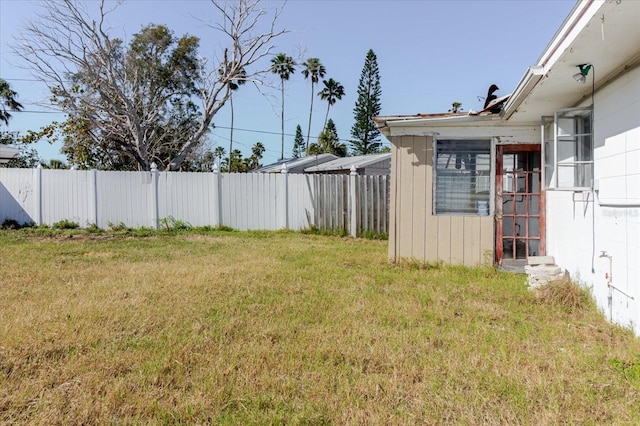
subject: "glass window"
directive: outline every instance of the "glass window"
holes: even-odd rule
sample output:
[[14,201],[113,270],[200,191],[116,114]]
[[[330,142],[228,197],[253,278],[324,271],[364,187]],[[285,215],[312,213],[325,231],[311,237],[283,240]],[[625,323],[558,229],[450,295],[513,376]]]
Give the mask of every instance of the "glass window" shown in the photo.
[[434,209],[434,214],[487,215],[490,197],[491,155],[491,145],[490,140],[436,140],[434,152],[434,192],[435,196]]
[[586,108],[571,108],[558,110],[553,117],[542,117],[542,133],[544,156],[545,189],[566,189],[571,190],[592,188],[593,182],[593,151],[592,120],[593,110],[590,106]]

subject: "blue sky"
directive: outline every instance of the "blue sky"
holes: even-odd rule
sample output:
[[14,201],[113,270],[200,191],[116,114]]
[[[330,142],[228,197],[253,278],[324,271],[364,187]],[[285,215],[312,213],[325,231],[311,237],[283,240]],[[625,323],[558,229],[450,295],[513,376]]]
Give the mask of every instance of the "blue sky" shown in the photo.
[[[481,109],[488,87],[495,82],[499,87],[498,96],[511,93],[529,65],[533,65],[575,4],[574,0],[451,1],[419,0],[289,0],[278,23],[290,32],[276,40],[274,54],[283,52],[295,58],[318,57],[328,70],[325,78],[334,78],[345,87],[346,96],[331,107],[330,116],[336,124],[340,138],[346,142],[350,137],[357,87],[367,51],[372,48],[377,56],[381,79],[381,115],[395,115],[446,112],[454,101],[461,102],[465,111]],[[14,131],[36,130],[54,120],[64,120],[64,114],[37,113],[46,109],[36,103],[47,99],[48,91],[42,84],[33,82],[29,71],[19,68],[19,58],[14,57],[7,46],[20,31],[25,21],[31,19],[42,2],[18,0],[0,0],[0,76],[9,82],[28,112],[16,113],[8,129]],[[129,0],[120,6],[111,23],[116,37],[129,37],[148,23],[165,24],[179,36],[187,33],[201,37],[201,55],[206,56],[219,49],[218,35],[201,22],[214,14],[213,6],[207,0]],[[267,148],[262,163],[267,164],[280,157],[280,104],[279,81],[273,76],[273,89],[261,94],[253,87],[245,84],[234,96],[234,145],[248,155],[253,144],[259,141]],[[286,84],[285,109],[285,157],[290,156],[296,126],[300,124],[306,134],[310,97],[310,84],[298,69]],[[217,127],[210,136],[211,146],[221,145],[229,150],[229,108],[225,107],[213,120]],[[320,132],[327,104],[315,97],[311,138]],[[59,152],[59,146],[42,143],[36,147],[43,159],[64,158]],[[277,6],[280,2],[266,0],[265,6]]]

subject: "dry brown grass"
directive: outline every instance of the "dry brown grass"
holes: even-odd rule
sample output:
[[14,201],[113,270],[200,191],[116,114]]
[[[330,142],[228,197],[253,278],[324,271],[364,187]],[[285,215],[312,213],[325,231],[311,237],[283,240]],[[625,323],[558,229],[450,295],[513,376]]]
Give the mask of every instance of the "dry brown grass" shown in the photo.
[[0,235],[0,424],[594,424],[640,424],[640,374],[636,374],[640,344],[628,331],[609,325],[591,305],[569,311],[563,305],[542,303],[525,287],[523,277],[482,269],[388,264],[385,242],[285,233],[208,233],[204,235],[158,235],[148,238],[36,238],[14,231]]
[[568,278],[553,281],[535,290],[538,300],[542,303],[557,306],[571,312],[593,307],[593,303],[587,291],[579,286]]

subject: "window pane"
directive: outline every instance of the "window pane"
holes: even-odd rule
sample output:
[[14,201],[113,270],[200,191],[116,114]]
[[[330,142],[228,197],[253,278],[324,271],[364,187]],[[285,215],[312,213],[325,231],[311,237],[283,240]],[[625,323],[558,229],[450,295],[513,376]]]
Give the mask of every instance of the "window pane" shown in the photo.
[[503,214],[507,215],[508,214],[513,214],[514,210],[513,199],[514,197],[511,195],[505,195],[502,197],[503,201]]
[[526,193],[527,191],[526,178],[526,174],[517,174],[516,177],[516,192],[521,193]]
[[539,193],[540,191],[540,174],[538,173],[533,173],[529,174],[529,192],[534,193]]
[[536,196],[530,196],[529,199],[529,214],[534,215],[538,215],[540,214],[539,209],[539,196],[535,195]]
[[534,240],[536,239],[532,240],[529,240],[529,250],[528,255],[531,256],[538,256],[539,254],[539,240]]
[[450,213],[476,215],[481,214],[486,214],[486,206],[489,201],[491,189],[490,185],[491,167],[490,140],[438,140],[436,143],[434,172],[435,176],[435,197],[434,210],[436,214]]
[[526,196],[522,195],[515,196],[516,214],[522,215],[527,213],[526,204]]
[[513,218],[511,217],[503,217],[503,235],[506,236],[514,236],[513,229]]
[[526,234],[526,218],[524,217],[516,217],[516,227],[515,225],[516,236],[525,236]]
[[557,110],[555,116],[555,127],[554,146],[556,157],[552,158],[546,154],[549,147],[545,125],[549,122],[543,117],[543,124],[545,143],[545,183],[549,184],[549,172],[554,173],[551,183],[557,182],[557,189],[590,188],[593,184],[593,153],[592,116],[593,112],[591,107],[582,108],[572,108]]
[[539,232],[539,219],[537,218],[529,218],[528,229],[528,236],[531,237],[536,237],[540,235]]
[[503,157],[503,172],[509,171],[513,171],[514,167],[514,154],[504,154]]
[[513,239],[503,239],[503,258],[506,259],[512,259],[513,257]]

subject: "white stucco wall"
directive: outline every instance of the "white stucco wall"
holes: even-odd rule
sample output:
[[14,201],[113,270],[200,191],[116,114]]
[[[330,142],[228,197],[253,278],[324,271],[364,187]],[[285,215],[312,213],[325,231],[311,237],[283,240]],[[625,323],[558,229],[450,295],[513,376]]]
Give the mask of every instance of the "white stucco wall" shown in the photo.
[[[595,148],[595,183],[596,191],[580,193],[560,191],[547,191],[547,253],[555,257],[557,264],[569,272],[572,278],[589,287],[598,305],[607,318],[611,317],[615,323],[632,328],[640,337],[640,68],[636,68],[597,92],[595,97],[594,124]],[[613,290],[611,306],[608,299],[609,293],[606,275],[609,271],[609,258],[599,256],[603,251],[611,256],[612,272],[612,285],[621,291]]]

